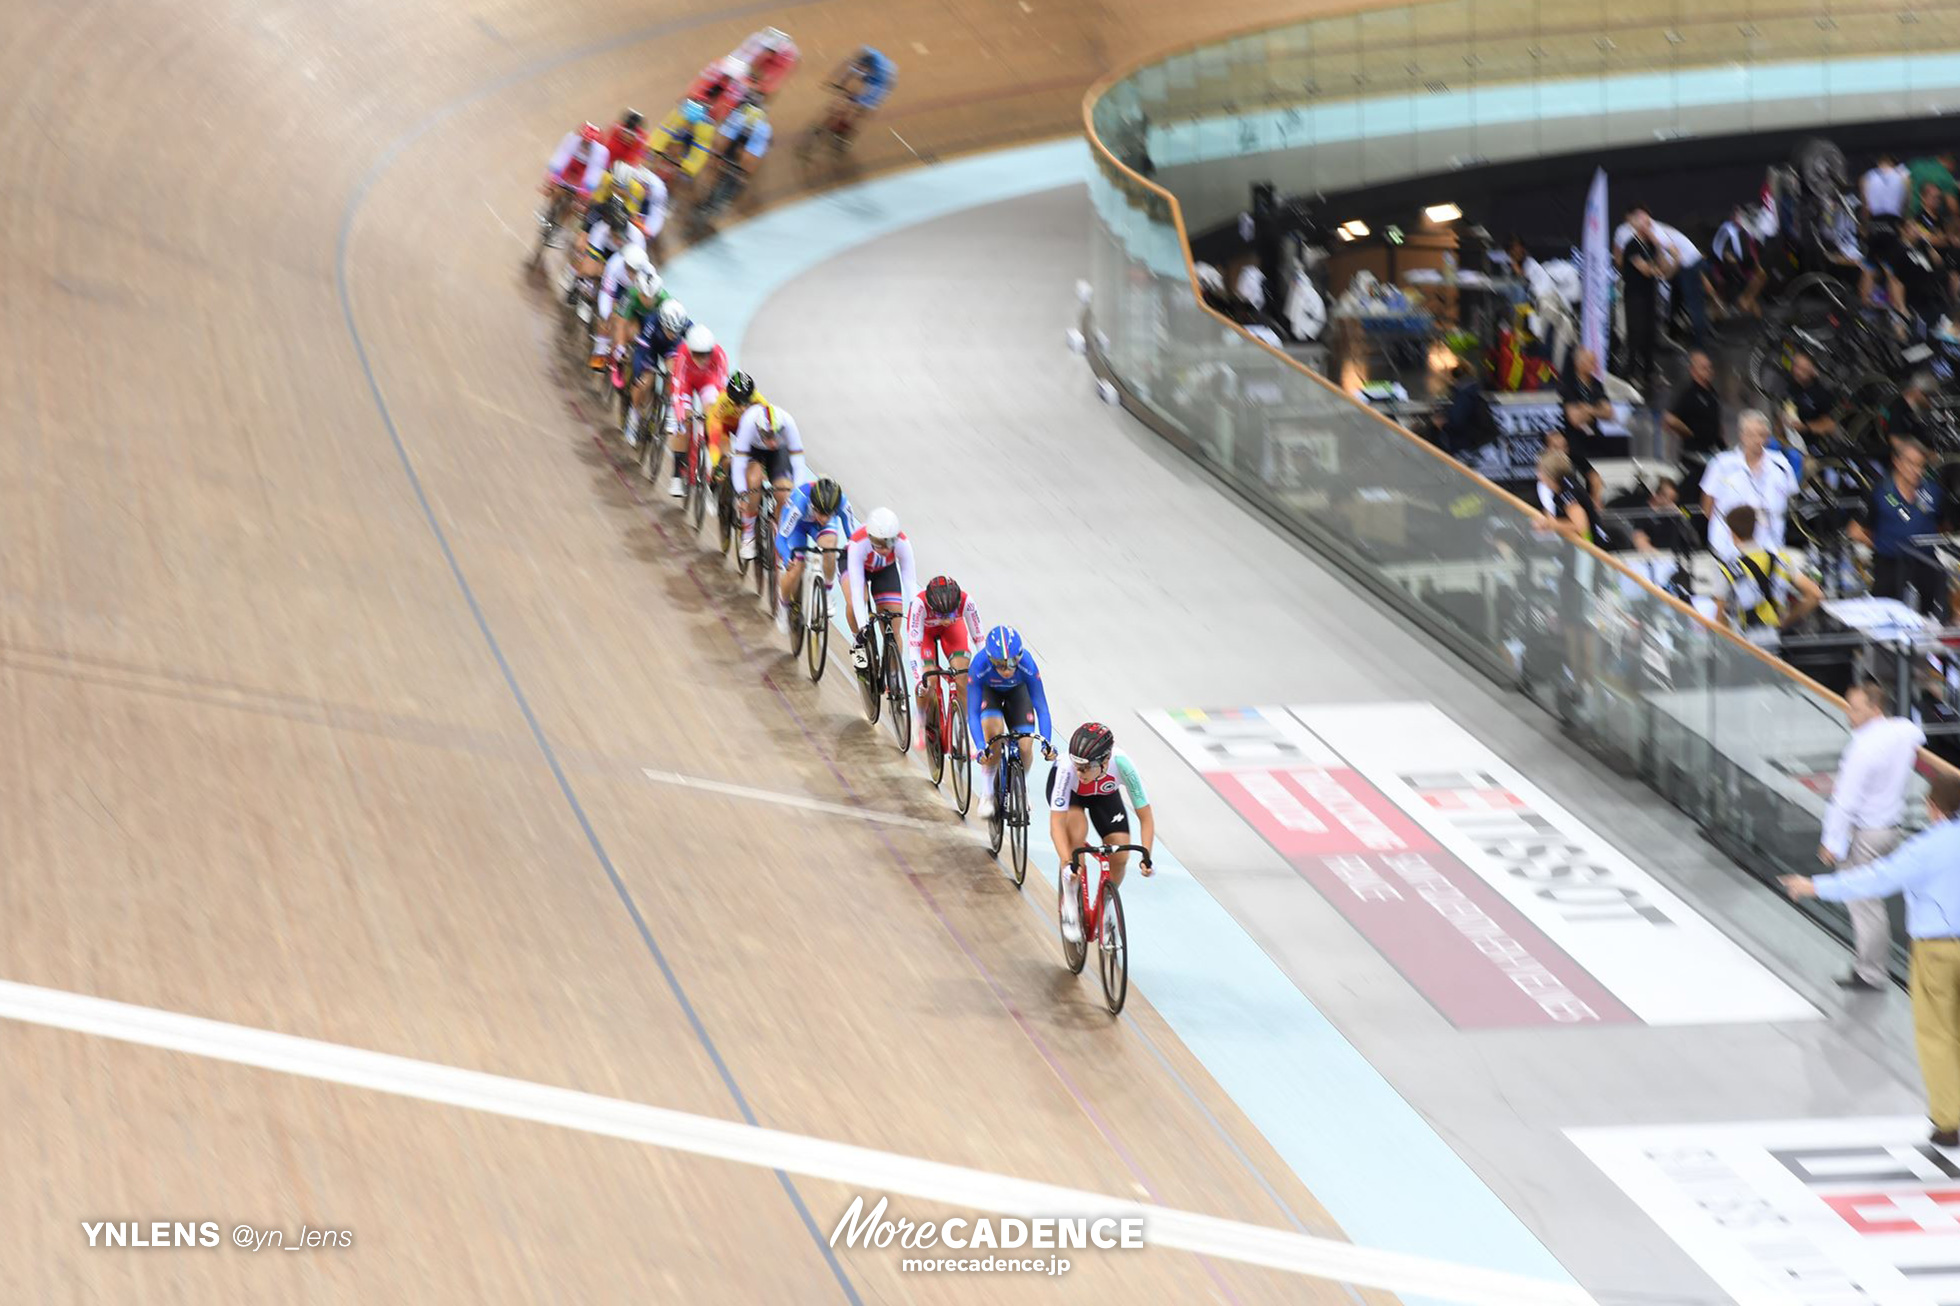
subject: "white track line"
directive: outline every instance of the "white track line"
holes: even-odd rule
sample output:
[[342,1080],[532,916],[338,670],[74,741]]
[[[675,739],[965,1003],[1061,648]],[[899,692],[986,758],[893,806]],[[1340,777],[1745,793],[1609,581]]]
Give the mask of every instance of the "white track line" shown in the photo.
[[782,806],[915,829],[953,832],[959,828],[949,823],[929,821],[790,794],[738,785],[651,768],[642,768],[643,774],[654,782],[721,794],[727,796],[770,803]]
[[0,981],[0,1017],[543,1124],[836,1182],[871,1193],[901,1194],[961,1209],[1019,1216],[1143,1216],[1149,1243],[1284,1271],[1476,1306],[1591,1306],[1591,1299],[1578,1287],[1400,1254],[1087,1192],[498,1076],[18,983]]

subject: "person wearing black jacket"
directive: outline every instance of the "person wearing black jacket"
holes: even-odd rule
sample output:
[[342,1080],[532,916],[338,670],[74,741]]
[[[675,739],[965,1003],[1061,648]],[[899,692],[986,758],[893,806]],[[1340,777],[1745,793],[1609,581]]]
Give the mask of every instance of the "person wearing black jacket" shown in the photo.
[[1627,239],[1616,252],[1626,313],[1625,375],[1635,386],[1644,388],[1652,371],[1658,332],[1658,283],[1671,277],[1674,270],[1672,253],[1657,236],[1651,217],[1643,207],[1635,207],[1626,214]]

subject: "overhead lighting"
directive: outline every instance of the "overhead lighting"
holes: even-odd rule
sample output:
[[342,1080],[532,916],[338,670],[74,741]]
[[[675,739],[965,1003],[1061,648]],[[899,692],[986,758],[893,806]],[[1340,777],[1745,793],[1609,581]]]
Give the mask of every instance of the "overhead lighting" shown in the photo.
[[1423,214],[1430,223],[1439,225],[1457,221],[1463,214],[1459,206],[1453,203],[1445,203],[1426,207]]
[[1340,230],[1345,233],[1350,239],[1366,237],[1370,234],[1370,229],[1364,221],[1358,219],[1348,221],[1341,226]]
[[1396,245],[1402,244],[1404,240],[1404,232],[1397,226],[1391,225],[1385,229],[1385,236],[1389,243]]
[[1344,242],[1349,242],[1354,240],[1356,236],[1345,227],[1337,229],[1336,233],[1339,239]]

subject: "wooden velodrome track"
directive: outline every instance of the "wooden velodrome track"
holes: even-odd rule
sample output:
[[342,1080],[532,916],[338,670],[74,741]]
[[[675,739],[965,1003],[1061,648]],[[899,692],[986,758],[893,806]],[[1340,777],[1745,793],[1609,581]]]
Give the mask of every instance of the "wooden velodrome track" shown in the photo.
[[[1084,5],[968,0],[749,6],[217,0],[195,5],[10,0],[1,39],[0,663],[7,747],[0,749],[0,979],[153,1007],[1310,1232],[1338,1231],[1139,997],[1135,1029],[1110,1025],[1087,982],[1062,977],[1051,932],[861,716],[838,676],[812,690],[712,560],[680,551],[567,410],[537,286],[518,271],[540,161],[566,125],[632,104],[657,113],[697,67],[769,21],[801,41],[807,62],[777,113],[785,131],[809,120],[819,71],[861,40],[891,49],[904,79],[886,118],[919,150],[959,150],[1072,131],[1082,88],[1113,65],[1195,34],[1191,8],[1161,0]],[[4,1020],[4,1277],[9,1301],[872,1301],[949,1299],[1354,1300],[1340,1288],[1166,1250],[1091,1258],[1061,1281],[899,1274],[897,1253],[824,1252],[852,1188]],[[82,1221],[201,1219],[350,1229],[353,1248],[290,1258],[219,1250],[89,1251]],[[929,828],[877,824],[650,783],[647,767],[920,818]],[[875,134],[863,165],[902,163],[902,145]],[[1294,7],[1262,0],[1225,17],[1238,26]]]

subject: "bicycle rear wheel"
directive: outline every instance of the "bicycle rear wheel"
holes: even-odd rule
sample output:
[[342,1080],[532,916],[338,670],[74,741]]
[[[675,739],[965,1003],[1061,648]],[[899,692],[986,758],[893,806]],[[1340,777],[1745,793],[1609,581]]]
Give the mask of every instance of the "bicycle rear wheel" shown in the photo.
[[[1080,974],[1085,964],[1088,950],[1086,941],[1071,943],[1064,932],[1061,937],[1065,967],[1073,974]],[[1088,917],[1087,905],[1084,899],[1084,877],[1077,875],[1074,891],[1078,896],[1078,919],[1083,922],[1085,930]],[[1070,891],[1069,877],[1065,870],[1058,880],[1058,922],[1063,911],[1067,895]]]
[[1099,970],[1107,1008],[1112,1016],[1120,1014],[1127,998],[1127,941],[1124,917],[1118,886],[1112,881],[1104,886],[1104,898],[1098,938]]
[[951,724],[949,757],[952,773],[952,784],[956,807],[963,819],[971,807],[972,793],[972,749],[965,712],[955,710]]
[[805,647],[807,669],[812,683],[820,682],[826,666],[828,640],[830,629],[830,610],[827,590],[819,584],[813,589],[807,642]]

